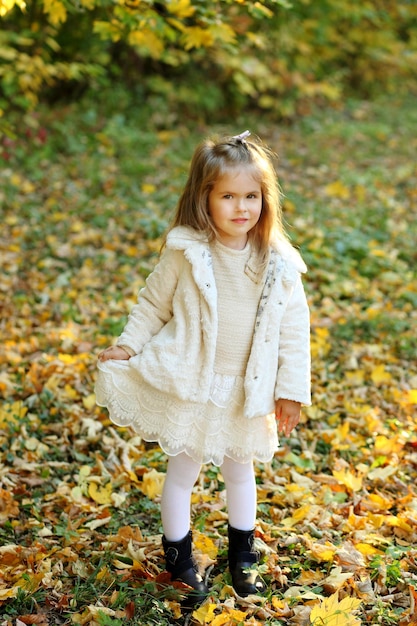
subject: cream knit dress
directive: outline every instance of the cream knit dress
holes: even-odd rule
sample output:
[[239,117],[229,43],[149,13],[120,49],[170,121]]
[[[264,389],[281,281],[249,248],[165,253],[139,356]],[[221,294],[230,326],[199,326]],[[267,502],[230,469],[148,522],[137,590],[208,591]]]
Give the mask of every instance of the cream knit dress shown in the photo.
[[111,420],[120,426],[131,426],[145,441],[156,441],[169,456],[185,452],[197,462],[221,465],[225,456],[242,463],[254,459],[265,462],[270,460],[278,447],[278,441],[275,415],[271,415],[249,419],[243,417],[244,393],[244,375],[251,348],[256,314],[263,285],[252,280],[244,271],[251,253],[249,242],[243,250],[233,250],[216,241],[211,247],[218,300],[218,335],[210,398],[208,403],[194,403],[180,400],[155,388],[134,376],[125,361],[106,361],[99,364],[100,372],[96,387],[97,403],[108,408]]

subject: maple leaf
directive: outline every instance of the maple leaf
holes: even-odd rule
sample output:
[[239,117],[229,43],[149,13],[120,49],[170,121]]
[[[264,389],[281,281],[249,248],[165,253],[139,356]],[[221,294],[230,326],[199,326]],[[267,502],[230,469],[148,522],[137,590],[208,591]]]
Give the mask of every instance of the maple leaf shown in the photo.
[[371,376],[372,380],[376,385],[380,385],[388,383],[392,380],[392,374],[386,370],[385,365],[379,364],[372,369]]
[[48,14],[51,24],[58,25],[66,21],[67,15],[67,11],[65,5],[59,0],[44,0],[44,11]]
[[333,475],[338,481],[340,483],[346,486],[350,490],[354,492],[358,491],[362,488],[363,480],[362,476],[354,473],[346,469],[340,470],[333,470]]
[[189,17],[195,13],[195,7],[191,5],[190,0],[167,0],[167,8],[169,12],[173,14],[180,18],[184,18]]
[[352,614],[357,610],[361,604],[361,600],[348,597],[343,598],[339,603],[337,592],[326,598],[313,608],[310,615],[310,623],[314,626],[359,626],[361,621]]
[[222,626],[231,625],[238,624],[245,620],[246,616],[245,612],[240,610],[232,609],[227,608],[227,610],[221,614],[214,617],[214,619],[210,622],[211,626]]
[[207,47],[211,47],[214,43],[214,38],[212,33],[209,29],[205,29],[198,26],[192,26],[186,28],[183,33],[184,43],[184,47],[186,50],[190,50],[193,48]]

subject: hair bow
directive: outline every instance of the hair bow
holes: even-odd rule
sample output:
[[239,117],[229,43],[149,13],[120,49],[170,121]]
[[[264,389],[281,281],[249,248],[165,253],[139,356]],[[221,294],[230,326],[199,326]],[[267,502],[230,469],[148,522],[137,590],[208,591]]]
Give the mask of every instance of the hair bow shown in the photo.
[[251,134],[251,133],[248,129],[240,134],[232,137],[232,139],[233,139],[240,143],[245,144],[246,144],[246,138],[250,136]]

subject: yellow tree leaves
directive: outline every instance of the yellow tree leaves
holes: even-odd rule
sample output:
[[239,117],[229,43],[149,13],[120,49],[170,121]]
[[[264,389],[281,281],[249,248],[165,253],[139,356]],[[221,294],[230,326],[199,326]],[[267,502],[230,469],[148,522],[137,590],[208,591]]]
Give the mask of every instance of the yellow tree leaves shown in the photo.
[[[230,21],[227,8],[223,6],[223,11],[217,11],[216,21],[208,18],[205,11],[200,9],[197,4],[192,4],[190,0],[171,0],[165,3],[166,16],[163,20],[161,16],[153,7],[151,3],[146,3],[139,0],[136,6],[132,8],[132,3],[122,0],[114,10],[113,20],[103,20],[97,19],[94,23],[94,29],[103,39],[110,38],[115,42],[125,37],[131,46],[136,47],[142,54],[148,54],[154,58],[174,58],[174,42],[186,51],[202,48],[211,48],[216,44],[221,46],[225,44],[232,45],[237,44],[238,34]],[[242,8],[249,4],[243,0]],[[46,0],[50,2],[59,2],[59,0]],[[266,13],[263,17],[272,17]],[[261,7],[262,3],[256,3]]]
[[52,25],[56,26],[66,21],[67,17],[67,11],[64,3],[59,0],[43,0],[44,11],[48,16],[49,20]]
[[[412,2],[401,5],[401,10],[392,2],[386,9],[387,19],[382,20],[379,4],[374,0],[363,7],[360,3],[353,9],[348,0],[324,8],[311,3],[292,4],[286,0],[272,2],[241,0],[234,2],[223,0],[214,4],[206,1],[170,0],[159,2],[152,0],[82,0],[73,3],[60,0],[43,0],[39,3],[29,0],[1,0],[0,16],[8,20],[0,50],[0,58],[4,65],[0,72],[0,79],[7,93],[18,105],[33,108],[46,87],[71,81],[101,89],[102,83],[97,78],[112,78],[107,68],[119,62],[122,75],[124,62],[109,50],[109,42],[122,42],[129,47],[134,56],[154,58],[165,64],[164,76],[172,87],[176,75],[169,72],[169,66],[187,68],[190,57],[204,75],[206,61],[198,51],[205,49],[211,65],[217,69],[206,93],[225,90],[232,97],[290,117],[309,110],[312,101],[341,101],[346,87],[354,84],[368,93],[368,85],[386,94],[388,84],[392,94],[399,80],[404,91],[412,91],[406,81],[413,84],[416,47],[414,32],[415,10]],[[351,198],[363,201],[369,192],[362,180],[351,186],[333,172],[324,186],[326,196],[342,204]],[[63,37],[60,32],[73,17],[79,25],[84,45],[79,45],[78,32]],[[150,88],[155,84],[153,70],[145,71],[141,63],[142,71],[134,77]],[[176,95],[176,104],[189,103],[181,88]],[[19,30],[30,34],[30,43],[23,44]],[[402,177],[407,178],[412,165],[404,165]],[[202,111],[207,110],[204,101],[193,98]],[[374,20],[378,27],[367,29],[362,26]],[[24,13],[14,20],[16,7]],[[333,45],[338,40],[345,41],[345,46]],[[215,104],[222,107],[222,98],[218,97]],[[355,60],[349,52],[353,47],[356,51]],[[129,69],[134,73],[134,63]]]
[[183,34],[184,46],[186,50],[190,50],[194,48],[202,48],[200,47],[210,48],[214,43],[214,38],[210,30],[211,29],[202,28],[198,26],[194,26],[183,29]]
[[140,49],[147,51],[150,56],[157,59],[160,58],[164,50],[164,44],[160,37],[154,32],[153,32],[148,28],[141,27],[140,29],[131,31],[128,36],[128,40],[129,44]]
[[190,0],[167,0],[167,8],[170,13],[175,16],[181,19],[190,17],[196,12],[196,8],[192,5]]
[[22,11],[24,11],[26,7],[26,2],[23,0],[0,0],[0,17],[4,17],[7,13],[11,11],[15,5],[19,7]]

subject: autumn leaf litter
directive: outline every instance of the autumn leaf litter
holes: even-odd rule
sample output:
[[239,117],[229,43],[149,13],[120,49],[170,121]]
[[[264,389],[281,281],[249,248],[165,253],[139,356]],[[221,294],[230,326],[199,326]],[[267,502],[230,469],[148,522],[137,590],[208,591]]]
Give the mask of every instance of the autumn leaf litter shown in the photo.
[[146,152],[138,152],[138,171],[133,171],[130,135],[103,121],[101,130],[63,140],[64,121],[50,118],[46,144],[35,145],[22,135],[1,171],[2,231],[0,238],[3,270],[0,285],[2,317],[0,439],[0,616],[5,624],[165,624],[184,621],[194,624],[281,624],[341,626],[416,623],[417,552],[416,317],[417,293],[415,239],[416,141],[406,133],[416,116],[406,102],[401,110],[405,127],[398,130],[382,106],[362,104],[355,109],[307,118],[290,129],[258,129],[281,154],[278,165],[291,235],[309,265],[306,287],[312,310],[313,406],[304,410],[303,423],[283,444],[271,463],[257,465],[259,507],[257,545],[263,554],[262,571],[269,587],[265,598],[238,599],[233,591],[226,565],[226,514],[224,484],[217,468],[205,467],[193,493],[194,540],[199,565],[210,574],[212,593],[205,604],[188,617],[181,613],[178,597],[163,569],[159,501],[167,460],[157,447],[144,443],[130,431],[112,427],[104,410],[96,407],[93,392],[96,352],[118,333],[140,286],[155,262],[167,216],[183,183],[184,170],[198,134],[181,128],[158,141],[157,130],[148,129]]

